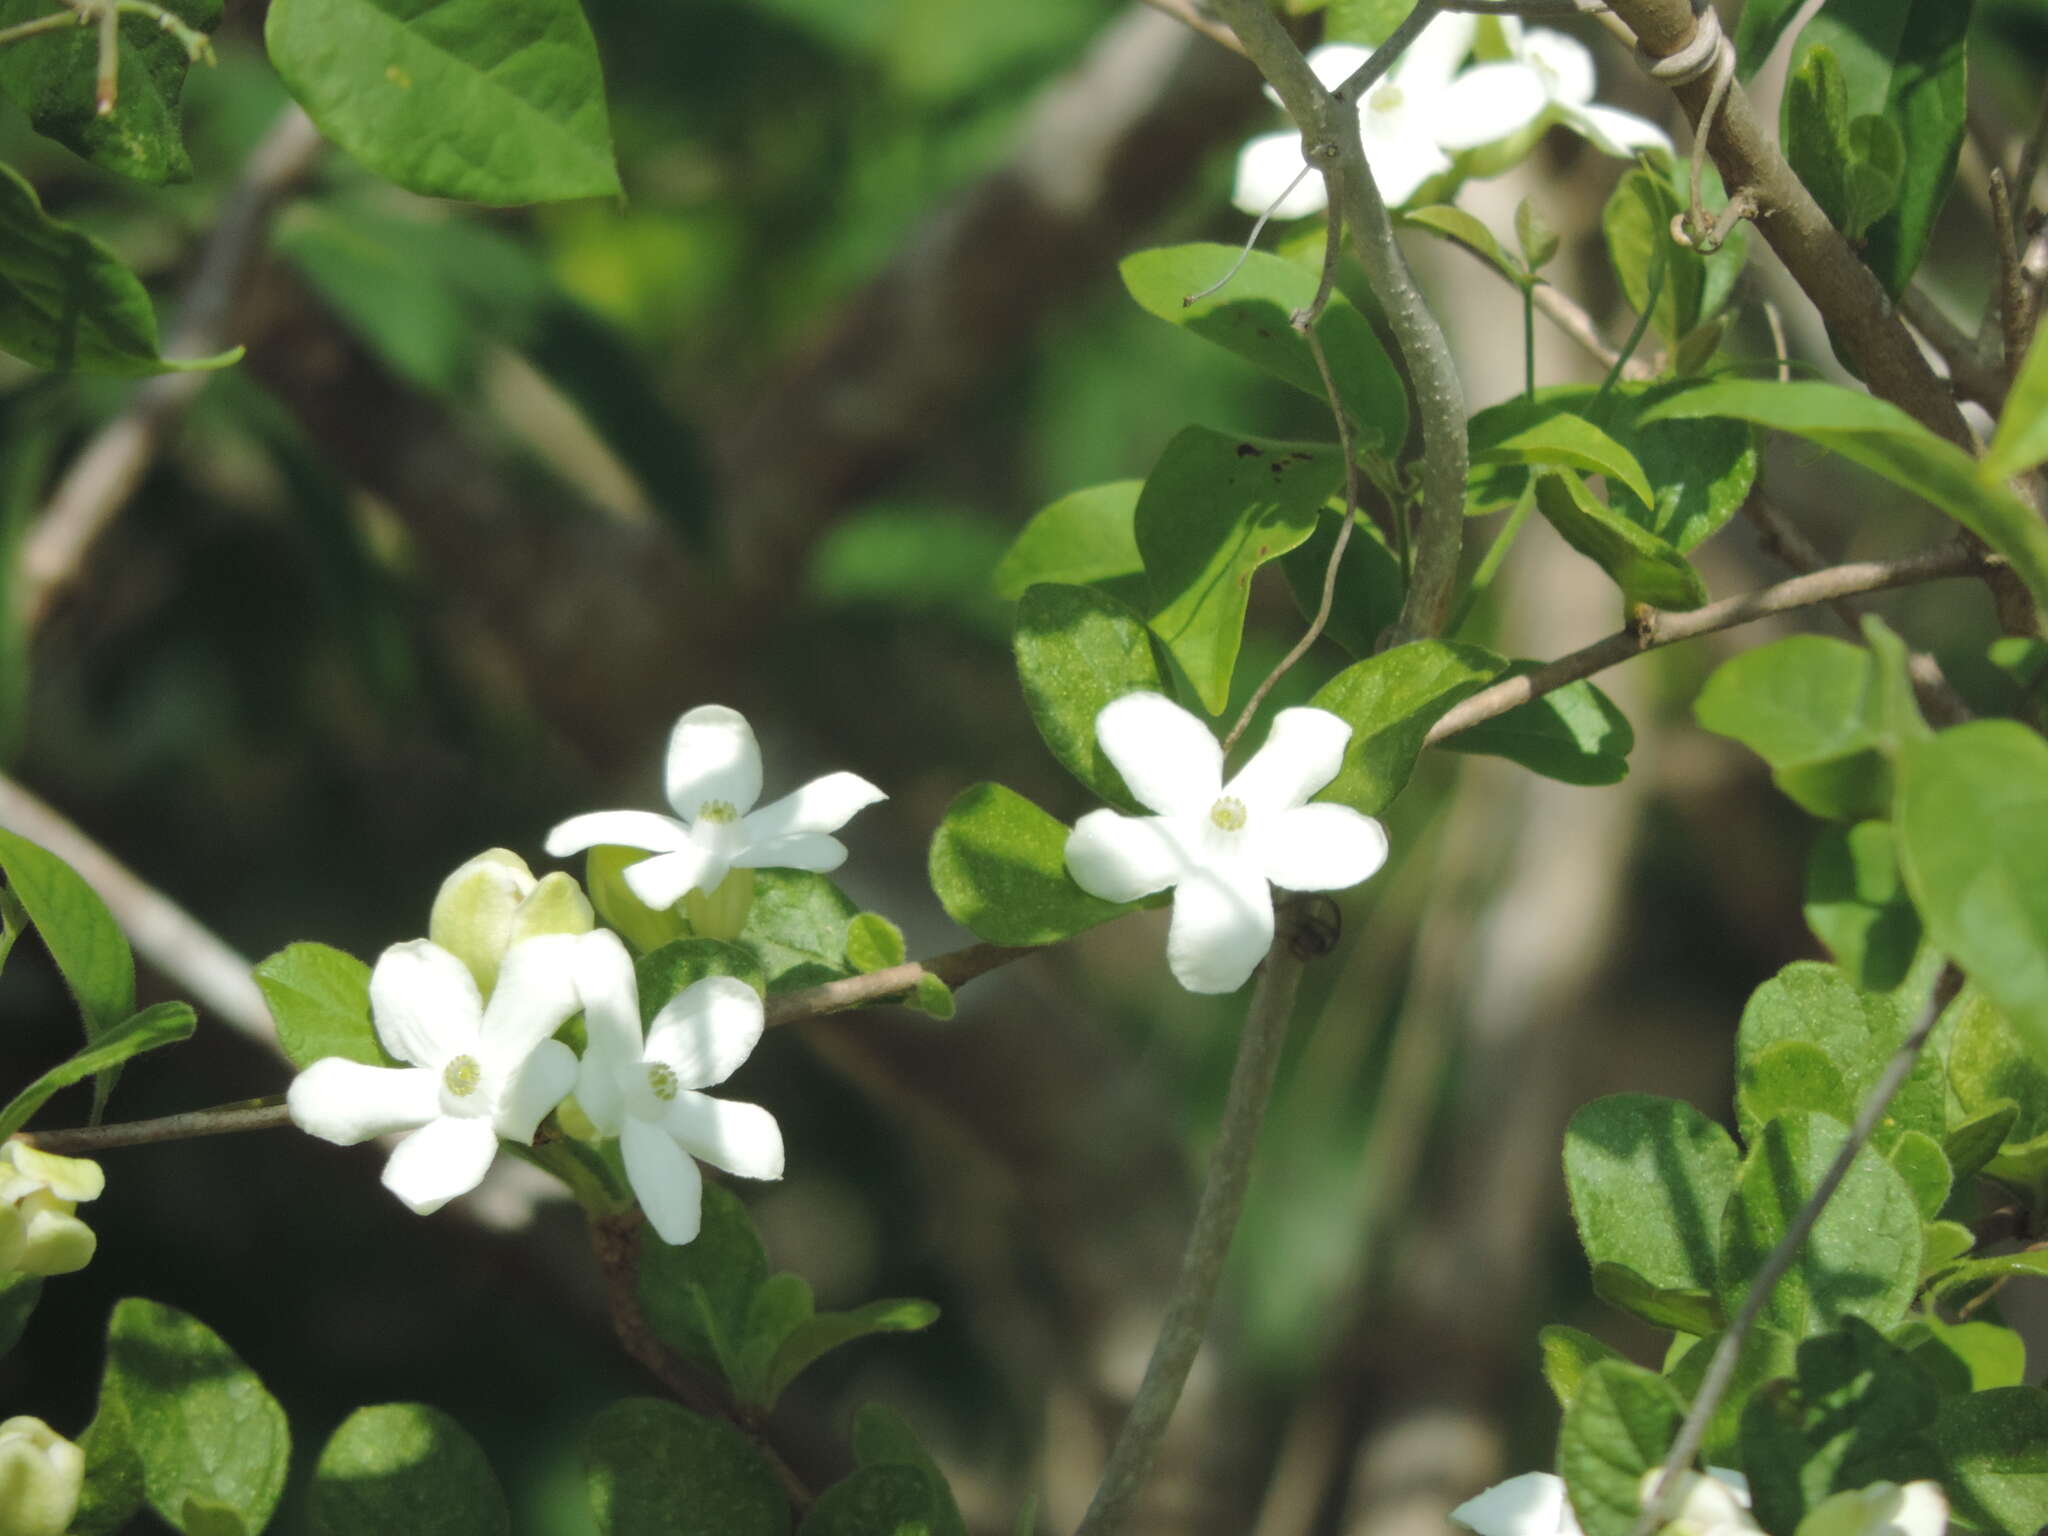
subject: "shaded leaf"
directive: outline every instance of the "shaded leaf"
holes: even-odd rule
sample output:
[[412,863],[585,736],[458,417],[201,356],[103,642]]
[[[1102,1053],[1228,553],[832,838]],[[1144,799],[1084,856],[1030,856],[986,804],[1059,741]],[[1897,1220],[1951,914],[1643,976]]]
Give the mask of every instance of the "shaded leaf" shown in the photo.
[[1134,530],[1134,517],[1143,482],[1132,478],[1075,491],[1045,507],[1029,520],[998,565],[992,582],[998,597],[1017,599],[1031,586],[1040,582],[1082,585],[1142,572],[1143,566]]
[[313,1536],[386,1536],[403,1531],[409,1536],[506,1536],[512,1526],[504,1495],[479,1445],[450,1415],[424,1404],[402,1403],[360,1408],[341,1423],[320,1454],[311,1488],[310,1509]]
[[1031,587],[1019,602],[1013,644],[1020,683],[1034,722],[1053,755],[1085,785],[1111,804],[1133,812],[1141,809],[1098,742],[1094,725],[1103,707],[1130,692],[1164,692],[1145,624],[1137,614],[1106,592],[1082,586],[1042,584]]
[[748,1439],[732,1426],[669,1403],[646,1398],[628,1398],[599,1414],[584,1436],[583,1452],[589,1501],[601,1536],[787,1536],[791,1522],[787,1498],[775,1471]]
[[1537,508],[1570,545],[1602,567],[1621,590],[1626,601],[1668,610],[1687,610],[1704,606],[1708,594],[1696,572],[1676,549],[1603,503],[1575,473],[1539,473],[1535,483]]
[[1386,808],[1405,786],[1431,727],[1457,703],[1489,684],[1502,668],[1501,659],[1480,648],[1446,641],[1417,641],[1371,656],[1339,673],[1314,694],[1309,704],[1335,713],[1353,728],[1341,771],[1317,798],[1343,803],[1372,816]]

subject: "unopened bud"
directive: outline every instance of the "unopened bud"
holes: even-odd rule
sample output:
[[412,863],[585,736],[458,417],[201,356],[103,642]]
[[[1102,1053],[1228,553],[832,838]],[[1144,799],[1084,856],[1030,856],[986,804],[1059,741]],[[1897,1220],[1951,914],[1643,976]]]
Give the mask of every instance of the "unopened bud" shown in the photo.
[[555,872],[537,882],[525,862],[508,849],[491,849],[465,862],[444,881],[431,910],[429,940],[457,956],[468,968],[486,999],[492,992],[506,951],[516,942],[544,934],[589,932],[594,923],[593,911],[572,876]]
[[646,905],[633,894],[622,876],[625,869],[649,856],[644,850],[612,845],[601,845],[590,848],[586,861],[586,881],[591,902],[598,917],[640,953],[648,953],[686,935],[688,929],[676,909],[657,910]]
[[58,1435],[38,1418],[19,1416],[0,1422],[0,1536],[63,1536],[76,1513],[82,1487],[85,1459],[82,1449]]
[[0,1149],[0,1273],[17,1272],[46,1276],[73,1272],[86,1266],[96,1250],[96,1236],[75,1213],[76,1202],[96,1199],[104,1189],[104,1174],[95,1162],[44,1153],[17,1139]]

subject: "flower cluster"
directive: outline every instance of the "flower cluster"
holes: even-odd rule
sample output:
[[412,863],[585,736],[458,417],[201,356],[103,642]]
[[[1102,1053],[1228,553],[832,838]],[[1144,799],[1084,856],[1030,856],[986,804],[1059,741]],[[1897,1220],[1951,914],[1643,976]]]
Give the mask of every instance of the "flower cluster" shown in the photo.
[[[1556,124],[1579,134],[1603,152],[1626,158],[1651,147],[1671,151],[1669,137],[1646,120],[1596,103],[1593,58],[1581,43],[1557,31],[1524,28],[1515,17],[1492,18],[1506,42],[1507,57],[1464,67],[1478,37],[1479,17],[1445,12],[1432,21],[1359,102],[1361,138],[1368,165],[1388,206],[1400,207],[1460,167],[1455,157],[1496,146],[1525,149],[1544,128]],[[1306,170],[1299,134],[1286,131],[1255,137],[1240,152],[1233,201],[1241,210],[1289,219],[1320,212],[1326,204],[1323,180]],[[1309,54],[1309,64],[1324,85],[1334,89],[1371,58],[1371,49],[1332,43]],[[1463,167],[1498,172],[1521,155],[1506,152]]]

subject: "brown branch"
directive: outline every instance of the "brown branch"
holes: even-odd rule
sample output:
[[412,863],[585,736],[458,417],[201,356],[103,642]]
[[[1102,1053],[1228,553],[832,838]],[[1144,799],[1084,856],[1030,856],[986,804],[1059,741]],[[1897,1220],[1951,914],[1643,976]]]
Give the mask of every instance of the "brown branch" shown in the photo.
[[1851,596],[1953,577],[1983,577],[1995,564],[1976,548],[1953,542],[1892,560],[1843,564],[1715,602],[1688,612],[1658,612],[1654,626],[1643,630],[1627,628],[1527,673],[1482,690],[1451,709],[1429,732],[1425,743],[1432,745],[1473,726],[1649,650],[1782,613]]
[[1900,310],[1905,319],[1924,338],[1948,368],[1950,382],[1960,396],[1980,404],[1995,417],[2002,412],[2009,387],[2005,375],[1982,358],[1974,341],[1963,333],[1923,289],[1910,285],[1900,300]]
[[981,943],[922,962],[916,961],[770,998],[766,1007],[766,1025],[773,1027],[879,1002],[903,999],[927,975],[934,976],[952,989],[993,970],[1040,952],[1038,948],[1015,948]]
[[1143,0],[1153,8],[1174,18],[1185,26],[1240,55],[1244,54],[1243,44],[1228,26],[1208,13],[1201,0]]
[[218,1135],[283,1128],[292,1122],[281,1097],[274,1095],[237,1104],[140,1121],[67,1129],[19,1133],[19,1138],[44,1151],[67,1156],[89,1156],[105,1150]]

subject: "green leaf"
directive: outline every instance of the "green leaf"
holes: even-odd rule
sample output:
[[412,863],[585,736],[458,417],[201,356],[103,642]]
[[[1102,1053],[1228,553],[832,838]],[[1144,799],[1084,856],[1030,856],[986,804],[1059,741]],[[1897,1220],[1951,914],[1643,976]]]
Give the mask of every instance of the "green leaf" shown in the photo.
[[1795,636],[1738,654],[1715,671],[1695,703],[1695,716],[1705,729],[1738,740],[1765,759],[1780,790],[1817,816],[1856,821],[1886,814],[1890,810],[1891,777],[1879,751],[1877,680],[1869,651],[1831,637]]
[[1806,50],[1788,82],[1783,105],[1783,138],[1787,158],[1833,224],[1853,243],[1860,244],[1869,228],[1893,209],[1900,195],[1905,147],[1896,127],[1881,116],[1851,117],[1843,75],[1834,53],[1825,46]]
[[790,1521],[788,1501],[775,1470],[739,1430],[671,1403],[645,1398],[628,1398],[600,1413],[584,1435],[583,1450],[589,1500],[601,1536],[788,1536]]
[[22,1335],[40,1297],[42,1277],[17,1271],[0,1276],[0,1357],[10,1352]]
[[1457,703],[1488,685],[1501,671],[1501,659],[1481,648],[1443,641],[1417,641],[1368,657],[1339,673],[1314,694],[1310,704],[1335,713],[1353,728],[1341,771],[1318,797],[1348,805],[1370,815],[1385,809],[1405,786],[1431,727]]
[[[1719,310],[1745,257],[1745,237],[1735,233],[1719,251],[1708,256],[1672,240],[1672,224],[1681,209],[1681,195],[1664,176],[1646,168],[1624,175],[1603,210],[1602,225],[1611,263],[1631,308],[1651,315],[1651,324],[1667,347],[1675,347]],[[1707,203],[1712,212],[1725,202],[1711,182]]]
[[143,1467],[119,1399],[103,1382],[95,1417],[76,1441],[85,1454],[85,1471],[79,1507],[71,1525],[71,1536],[111,1536],[128,1526],[144,1505],[146,1494]]
[[1993,476],[1979,474],[1975,461],[1959,447],[1938,437],[1894,406],[1858,391],[1816,381],[1783,382],[1723,379],[1671,395],[1650,408],[1643,419],[1653,421],[1703,417],[1723,417],[1790,432],[1842,456],[1922,498],[1975,533],[2010,562],[2038,602],[2048,607],[2048,527]]
[[1975,1235],[1971,1228],[1955,1221],[1938,1220],[1928,1222],[1923,1235],[1923,1254],[1922,1279],[1942,1273],[1968,1254],[1975,1247]]
[[[1991,443],[1979,467],[1985,476],[1999,482],[2020,475],[2048,460],[2048,340],[2037,329],[2010,390]],[[2040,664],[2036,645],[2035,665]]]
[[1944,1207],[1955,1182],[1941,1143],[1933,1137],[1919,1131],[1906,1131],[1896,1137],[1887,1150],[1887,1157],[1911,1190],[1923,1219],[1931,1223]]
[[1659,1376],[1622,1360],[1607,1360],[1592,1364],[1585,1372],[1582,1385],[1564,1415],[1556,1459],[1584,1536],[1627,1536],[1641,1512],[1638,1492],[1644,1474],[1658,1467],[1674,1439],[1683,1416],[1683,1405],[1676,1391]]
[[[118,30],[117,99],[114,109],[103,116],[97,109],[98,33],[95,27],[69,27],[16,42],[0,51],[0,88],[28,112],[32,127],[105,170],[149,184],[190,180],[193,167],[183,141],[181,94],[192,60],[187,46],[151,17],[133,13],[122,16]],[[221,0],[161,0],[167,10],[199,34],[213,31],[221,18]],[[48,14],[53,7],[41,0],[0,0],[0,27],[14,27]]]
[[728,1377],[745,1340],[753,1295],[770,1273],[765,1252],[740,1199],[722,1185],[706,1181],[703,1191],[702,1223],[698,1236],[686,1246],[668,1246],[649,1228],[643,1229],[637,1279],[638,1298],[649,1326],[669,1349],[698,1367]]
[[824,875],[805,871],[762,868],[756,872],[755,896],[737,942],[759,956],[769,995],[820,985],[852,974],[846,962],[847,932],[860,908]]
[[1623,1263],[1604,1261],[1591,1264],[1591,1278],[1595,1295],[1613,1307],[1680,1335],[1707,1335],[1720,1325],[1721,1317],[1711,1292],[1704,1289],[1683,1289],[1654,1285]]
[[[1759,1126],[1779,1109],[1802,1108],[1830,1113],[1846,1127],[1910,1031],[1911,1024],[1891,995],[1859,991],[1836,967],[1803,960],[1789,965],[1754,991],[1743,1012],[1737,1035],[1737,1109],[1744,1137],[1754,1143]],[[1816,1047],[1836,1074],[1850,1112],[1840,1113],[1842,1098],[1807,1104],[1779,1104],[1767,1109],[1753,1101],[1753,1083],[1763,1058],[1776,1046],[1795,1042]],[[1941,1063],[1923,1051],[1871,1138],[1880,1151],[1887,1150],[1905,1133],[1914,1130],[1934,1139],[1944,1134],[1945,1092]]]
[[824,1492],[812,1506],[799,1528],[799,1536],[933,1536],[944,1528],[945,1502],[931,1475],[919,1467],[891,1463],[863,1467]]
[[1966,1184],[1997,1156],[2017,1116],[2019,1106],[2007,1100],[1951,1126],[1943,1142],[1943,1150],[1958,1185]]
[[1944,1396],[1959,1396],[2022,1384],[2025,1376],[2026,1341],[2010,1328],[1986,1322],[1949,1324],[1932,1315],[1912,1319],[1893,1338],[1942,1387]]
[[[1740,1430],[1743,1411],[1757,1393],[1793,1373],[1797,1340],[1769,1326],[1755,1326],[1743,1339],[1726,1393],[1710,1419],[1702,1453],[1709,1466],[1741,1464]],[[1665,1377],[1688,1402],[1696,1397],[1710,1363],[1726,1335],[1715,1331],[1693,1342],[1680,1358],[1666,1365]]]
[[1019,602],[1013,644],[1019,679],[1027,705],[1043,739],[1058,761],[1104,800],[1127,810],[1140,809],[1096,738],[1095,724],[1102,709],[1119,697],[1138,691],[1163,692],[1146,625],[1136,613],[1107,593],[1090,587],[1044,584],[1031,587]]
[[2048,1390],[2016,1385],[1944,1401],[1935,1431],[1943,1463],[1943,1483],[1956,1501],[1958,1515],[2006,1536],[2033,1536],[2048,1520]]
[[[1922,1254],[1921,1221],[1913,1193],[1900,1176],[1874,1147],[1862,1147],[1791,1268],[1775,1287],[1761,1315],[1763,1321],[1796,1337],[1828,1332],[1848,1316],[1858,1316],[1882,1328],[1900,1321],[1916,1289]],[[1794,1112],[1767,1122],[1743,1164],[1722,1218],[1716,1288],[1724,1313],[1732,1316],[1742,1303],[1750,1282],[1818,1184],[1847,1137],[1847,1128],[1827,1115]]]
[[192,1316],[158,1303],[132,1298],[119,1302],[110,1317],[105,1393],[117,1400],[141,1462],[148,1502],[167,1523],[188,1536],[213,1536],[227,1517],[252,1536],[266,1525],[283,1489],[289,1460],[289,1438],[284,1413],[246,1364],[214,1333]]
[[1786,1040],[1754,1047],[1738,1058],[1738,1119],[1746,1139],[1753,1139],[1765,1121],[1788,1112],[1809,1110],[1826,1114],[1846,1125],[1853,1122],[1858,1105],[1840,1070],[1820,1046],[1801,1040]]
[[951,1020],[957,1012],[957,1003],[952,989],[937,975],[928,973],[920,977],[916,986],[906,1003],[937,1021],[943,1022]]
[[1474,215],[1451,204],[1436,204],[1404,211],[1399,216],[1400,223],[1426,229],[1465,248],[1492,265],[1510,281],[1519,285],[1527,279],[1528,271],[1507,254],[1489,228]]
[[1934,943],[1953,957],[2026,1036],[2038,1061],[2048,1061],[2048,860],[2048,742],[2013,721],[1986,721],[1969,723],[1908,747],[1900,757],[1897,814],[1901,860],[1907,881]]
[[1623,1356],[1607,1344],[1580,1330],[1562,1325],[1548,1325],[1539,1330],[1538,1338],[1544,1375],[1561,1409],[1567,1408],[1580,1389],[1586,1372],[1594,1365],[1605,1360],[1624,1360]]
[[[1617,783],[1626,776],[1635,739],[1631,725],[1607,695],[1587,680],[1579,680],[1444,739],[1441,745],[1448,750],[1502,756],[1542,775],[1573,785],[1593,786]],[[1537,662],[1512,662],[1495,681],[1536,671]]]
[[999,563],[992,582],[998,597],[1018,599],[1035,583],[1084,585],[1139,573],[1144,569],[1134,530],[1134,517],[1143,482],[1133,478],[1074,491],[1033,515]]
[[480,1446],[451,1416],[423,1404],[401,1403],[361,1408],[344,1420],[321,1452],[310,1491],[310,1513],[313,1536],[385,1536],[402,1531],[411,1536],[508,1536],[511,1524],[505,1498]]
[[[1339,562],[1331,612],[1323,633],[1355,658],[1369,657],[1376,650],[1379,638],[1398,616],[1405,593],[1405,581],[1398,560],[1377,528],[1363,514],[1354,514],[1354,528]],[[1330,559],[1342,522],[1341,516],[1322,516],[1308,540],[1281,557],[1281,568],[1303,618],[1311,620],[1320,607]]]
[[895,923],[878,913],[861,912],[848,924],[846,961],[857,972],[867,974],[903,964],[908,956],[903,932]]
[[239,359],[241,348],[204,359],[172,360],[161,357],[155,312],[142,282],[99,241],[46,215],[33,188],[13,169],[0,164],[0,347],[39,369],[130,377],[225,366]]
[[1069,829],[1025,798],[999,784],[985,783],[969,787],[953,800],[932,839],[928,873],[934,890],[949,916],[987,942],[1024,947],[1056,942],[1135,909],[1101,900],[1082,890],[1067,874],[1064,851]]
[[291,945],[256,964],[253,975],[276,1024],[281,1050],[301,1070],[319,1059],[336,1056],[365,1064],[390,1067],[400,1063],[383,1048],[372,1023],[369,996],[370,967],[347,953],[322,944],[303,942]]
[[1634,495],[1646,507],[1656,504],[1656,496],[1639,461],[1628,448],[1588,420],[1564,411],[1544,416],[1533,425],[1498,441],[1490,442],[1479,454],[1480,463],[1516,463],[1542,468],[1571,469],[1605,476]]
[[1600,565],[1619,586],[1626,601],[1674,611],[1703,607],[1709,595],[1697,574],[1679,551],[1599,500],[1575,473],[1543,472],[1535,480],[1537,508],[1571,546]]
[[1144,485],[1135,514],[1136,537],[1145,563],[1152,629],[1185,670],[1204,706],[1214,715],[1225,707],[1242,638],[1251,580],[1258,567],[1304,542],[1316,528],[1320,509],[1343,482],[1341,458],[1329,448],[1233,436],[1190,426],[1170,442]]
[[766,991],[762,963],[752,950],[740,944],[701,938],[675,940],[637,959],[634,966],[643,1026],[650,1023],[660,1010],[690,986],[709,977],[720,976],[739,979],[759,992]]
[[1967,1298],[1994,1283],[2015,1278],[2048,1279],[2048,1250],[2032,1249],[2020,1252],[1977,1259],[1956,1265],[1943,1274],[1934,1287],[1943,1305],[1954,1306],[1962,1304]]
[[[1696,1298],[1712,1298],[1716,1271],[1716,1244],[1723,1208],[1733,1186],[1740,1154],[1726,1132],[1684,1102],[1639,1094],[1620,1094],[1594,1100],[1574,1114],[1565,1133],[1564,1170],[1575,1224],[1599,1285],[1599,1266],[1616,1265],[1653,1293],[1671,1293],[1684,1300],[1683,1316],[1702,1321]],[[1629,1291],[1621,1276],[1608,1277],[1609,1299],[1640,1313],[1649,1297]]]
[[877,1334],[921,1331],[936,1321],[940,1310],[931,1302],[915,1299],[881,1299],[850,1311],[821,1313],[807,1319],[788,1333],[776,1350],[765,1382],[764,1406],[772,1406],[795,1377],[824,1354],[843,1345]]
[[852,1442],[857,1461],[862,1467],[887,1466],[907,1466],[926,1472],[932,1487],[931,1514],[925,1536],[968,1536],[968,1531],[938,1465],[923,1447],[906,1421],[879,1403],[864,1404],[855,1415]]
[[646,851],[614,845],[596,845],[586,853],[584,886],[600,922],[618,932],[636,954],[646,954],[688,933],[688,927],[680,912],[680,905],[658,911],[639,901],[623,878],[624,869],[651,856]]
[[183,1002],[164,1002],[137,1013],[31,1083],[0,1111],[0,1143],[24,1127],[42,1105],[57,1091],[98,1073],[107,1072],[138,1054],[187,1039],[197,1023],[193,1009]]
[[616,194],[621,190],[612,152],[599,59],[588,24],[574,0],[273,0],[266,17],[265,39],[272,65],[323,133],[373,171],[416,193],[488,204],[507,205]]
[[[1132,296],[1149,312],[1233,352],[1317,400],[1327,400],[1324,386],[1305,338],[1293,328],[1292,316],[1312,304],[1319,284],[1317,270],[1264,252],[1251,251],[1225,287],[1189,305],[1186,297],[1211,285],[1241,258],[1236,246],[1194,244],[1137,252],[1123,261],[1119,270]],[[1332,296],[1316,328],[1340,396],[1358,429],[1361,444],[1388,459],[1397,456],[1408,432],[1406,388],[1368,321],[1340,292]]]
[[1869,991],[1889,991],[1903,984],[1921,947],[1921,922],[1900,877],[1894,831],[1888,822],[1872,820],[1848,826],[1833,824],[1822,827],[1807,864],[1804,911],[1809,926],[1828,948],[1854,985]]

